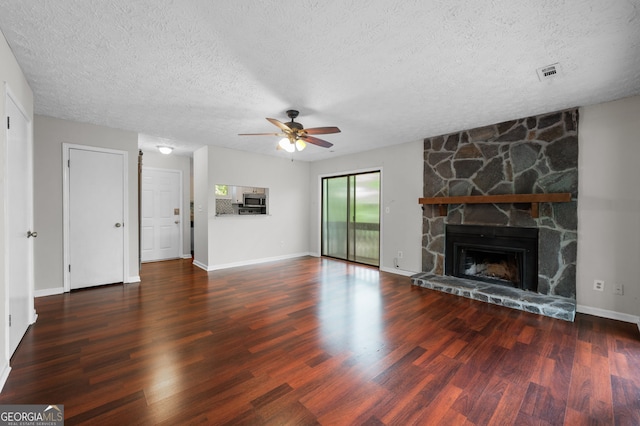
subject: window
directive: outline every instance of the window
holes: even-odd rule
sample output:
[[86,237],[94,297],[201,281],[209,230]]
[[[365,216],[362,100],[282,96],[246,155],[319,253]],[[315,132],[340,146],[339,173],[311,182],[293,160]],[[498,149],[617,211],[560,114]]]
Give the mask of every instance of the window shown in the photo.
[[228,185],[220,185],[216,184],[215,187],[215,193],[216,197],[227,197],[229,196],[228,191]]

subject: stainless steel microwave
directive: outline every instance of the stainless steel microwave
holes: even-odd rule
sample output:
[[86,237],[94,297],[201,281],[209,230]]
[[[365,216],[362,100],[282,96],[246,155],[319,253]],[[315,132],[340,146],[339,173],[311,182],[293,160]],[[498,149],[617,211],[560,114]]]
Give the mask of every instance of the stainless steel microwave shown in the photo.
[[247,193],[243,193],[243,207],[259,207],[266,206],[266,194]]

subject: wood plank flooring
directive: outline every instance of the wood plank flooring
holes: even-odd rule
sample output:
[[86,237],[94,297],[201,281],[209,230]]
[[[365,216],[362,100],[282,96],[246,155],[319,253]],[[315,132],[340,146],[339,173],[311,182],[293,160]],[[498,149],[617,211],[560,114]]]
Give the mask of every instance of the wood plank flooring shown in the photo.
[[296,259],[206,273],[185,260],[143,264],[141,284],[107,286],[35,299],[39,320],[28,331],[12,360],[12,371],[0,397],[0,403],[64,404],[66,424],[114,424],[355,425],[640,425],[640,333],[635,325],[579,314],[574,324],[416,287],[405,277],[329,259],[306,257]]

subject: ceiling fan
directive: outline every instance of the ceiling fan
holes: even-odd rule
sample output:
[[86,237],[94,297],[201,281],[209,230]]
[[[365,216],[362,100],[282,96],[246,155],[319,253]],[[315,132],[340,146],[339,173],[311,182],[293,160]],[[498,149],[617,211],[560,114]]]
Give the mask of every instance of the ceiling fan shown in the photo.
[[299,115],[299,111],[295,110],[287,110],[287,115],[292,121],[284,123],[272,118],[265,118],[270,122],[282,130],[278,133],[266,133],[244,134],[239,134],[240,136],[249,135],[257,135],[280,136],[284,138],[278,143],[278,149],[283,149],[289,152],[301,151],[306,147],[306,143],[310,143],[322,147],[328,148],[334,145],[328,141],[309,135],[317,135],[337,133],[341,132],[338,127],[323,127],[309,128],[305,129],[301,123],[293,121]]

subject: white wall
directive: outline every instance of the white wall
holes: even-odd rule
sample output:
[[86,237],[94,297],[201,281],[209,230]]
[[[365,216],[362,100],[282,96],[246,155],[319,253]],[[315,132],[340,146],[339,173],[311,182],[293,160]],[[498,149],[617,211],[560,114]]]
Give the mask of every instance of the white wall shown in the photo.
[[206,146],[195,151],[193,155],[193,180],[194,214],[194,264],[203,269],[207,270],[209,261],[208,249],[209,239],[209,228],[208,221],[209,202],[208,198],[209,190],[209,182],[208,153],[209,147]]
[[[7,281],[5,259],[7,248],[5,244],[5,212],[10,206],[5,205],[5,183],[7,142],[6,138],[7,134],[4,126],[0,132],[0,204],[0,253],[0,348],[0,390],[4,384],[10,369],[8,355],[8,324],[7,301],[6,296],[9,283]],[[2,93],[2,99],[0,103],[0,116],[2,120],[6,120],[5,88],[10,90],[16,101],[23,107],[28,119],[28,125],[33,135],[33,94],[25,77],[3,36],[0,32],[0,80],[3,84]]]
[[[207,149],[207,163],[208,241],[208,261],[205,269],[210,270],[305,255],[309,253],[309,195],[308,191],[309,171],[309,163],[210,146]],[[268,188],[268,215],[240,216],[215,216],[214,184]],[[196,183],[200,181],[199,172],[194,155],[194,170]],[[196,185],[196,195],[199,190]]]
[[[421,271],[422,211],[417,199],[423,196],[423,141],[416,141],[338,158],[311,163],[310,168],[310,251],[320,256],[321,246],[320,236],[321,212],[321,177],[367,170],[378,169],[382,170],[381,203],[381,250],[380,269],[407,275]],[[394,259],[399,251],[403,251],[403,258],[398,260],[398,269],[394,265]]]
[[35,228],[38,232],[38,238],[35,244],[34,257],[35,269],[34,273],[36,297],[63,292],[63,192],[62,143],[68,143],[128,151],[129,212],[128,216],[129,248],[129,281],[139,281],[138,254],[138,202],[137,198],[138,186],[138,137],[137,133],[88,124],[37,115],[34,122],[34,214]]
[[191,257],[190,207],[191,191],[191,158],[174,154],[166,155],[152,151],[143,151],[143,167],[163,169],[178,170],[182,172],[182,204],[181,208],[182,212],[182,233],[183,237],[182,246],[182,257],[187,258]]
[[[577,292],[578,311],[635,322],[640,314],[640,276],[638,266],[640,262],[640,146],[640,95],[611,102],[581,108],[579,123],[579,170]],[[594,279],[605,280],[605,287],[603,292],[593,290]],[[621,283],[624,287],[624,296],[613,294],[614,283]]]

